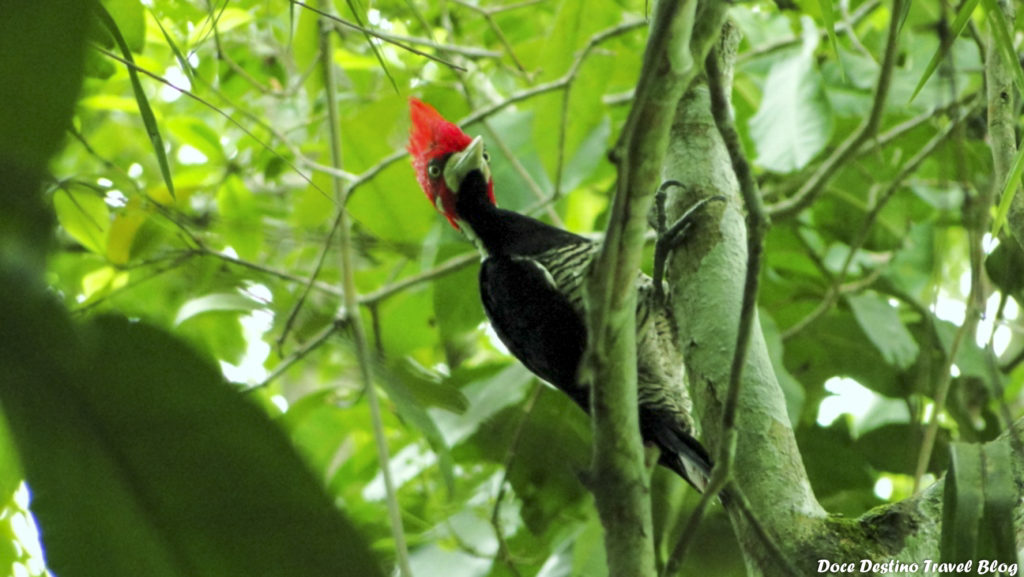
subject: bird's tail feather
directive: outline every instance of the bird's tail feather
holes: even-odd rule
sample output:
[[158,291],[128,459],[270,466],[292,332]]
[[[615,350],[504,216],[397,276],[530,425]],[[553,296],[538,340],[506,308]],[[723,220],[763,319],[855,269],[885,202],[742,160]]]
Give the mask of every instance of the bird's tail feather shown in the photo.
[[656,440],[662,451],[661,460],[663,464],[674,471],[695,488],[702,493],[706,490],[711,474],[712,463],[707,451],[700,442],[687,432],[674,427],[665,427],[660,430]]

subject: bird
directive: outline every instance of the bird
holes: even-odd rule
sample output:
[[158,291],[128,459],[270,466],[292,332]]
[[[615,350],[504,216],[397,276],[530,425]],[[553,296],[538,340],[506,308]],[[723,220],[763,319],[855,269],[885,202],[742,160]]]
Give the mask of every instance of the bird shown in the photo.
[[[511,354],[537,376],[568,395],[582,410],[589,412],[589,387],[578,379],[578,370],[588,342],[583,285],[586,271],[600,248],[599,242],[497,206],[489,157],[481,136],[471,137],[425,102],[410,97],[411,128],[407,148],[417,180],[429,200],[457,231],[475,244],[482,258],[479,274],[479,291],[484,310],[495,333]],[[674,345],[674,328],[651,277],[637,270],[637,296],[636,327],[638,406],[641,437],[660,449],[659,463],[671,470],[702,493],[708,485],[712,464],[707,451],[695,437],[691,401],[684,386],[684,372]]]

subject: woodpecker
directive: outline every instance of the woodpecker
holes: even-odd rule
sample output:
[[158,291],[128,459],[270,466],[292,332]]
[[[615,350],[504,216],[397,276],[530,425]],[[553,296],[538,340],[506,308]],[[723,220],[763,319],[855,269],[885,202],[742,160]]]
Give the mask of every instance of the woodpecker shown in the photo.
[[[504,346],[532,372],[568,395],[584,410],[589,411],[589,388],[579,382],[577,374],[587,341],[583,295],[584,275],[599,248],[599,243],[496,205],[488,156],[481,137],[471,138],[429,105],[414,98],[410,99],[411,127],[408,149],[418,182],[431,202],[450,224],[475,244],[483,257],[479,275],[480,294],[487,317]],[[712,466],[706,449],[693,437],[692,405],[683,383],[684,374],[675,351],[672,325],[649,277],[638,270],[636,309],[639,419],[643,440],[660,448],[660,462],[702,492],[706,488]]]

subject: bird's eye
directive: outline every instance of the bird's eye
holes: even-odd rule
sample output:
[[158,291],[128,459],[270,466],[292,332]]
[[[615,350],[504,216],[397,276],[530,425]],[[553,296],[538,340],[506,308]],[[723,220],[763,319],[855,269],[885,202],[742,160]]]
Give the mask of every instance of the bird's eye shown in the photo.
[[487,162],[491,161],[490,160],[490,156],[488,152],[484,151],[482,156],[484,161]]
[[432,178],[438,178],[441,174],[441,168],[438,164],[434,163],[430,163],[427,168],[428,175]]

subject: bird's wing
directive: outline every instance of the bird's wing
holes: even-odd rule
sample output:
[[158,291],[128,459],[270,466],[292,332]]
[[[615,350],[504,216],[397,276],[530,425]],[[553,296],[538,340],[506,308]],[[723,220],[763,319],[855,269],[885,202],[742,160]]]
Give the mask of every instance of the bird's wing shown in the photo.
[[565,297],[554,286],[552,276],[539,262],[528,258],[500,256],[488,258],[483,262],[480,272],[481,295],[485,311],[495,331],[512,354],[534,373],[567,393],[587,410],[587,391],[578,385],[576,373],[586,345],[586,329],[583,320]]

